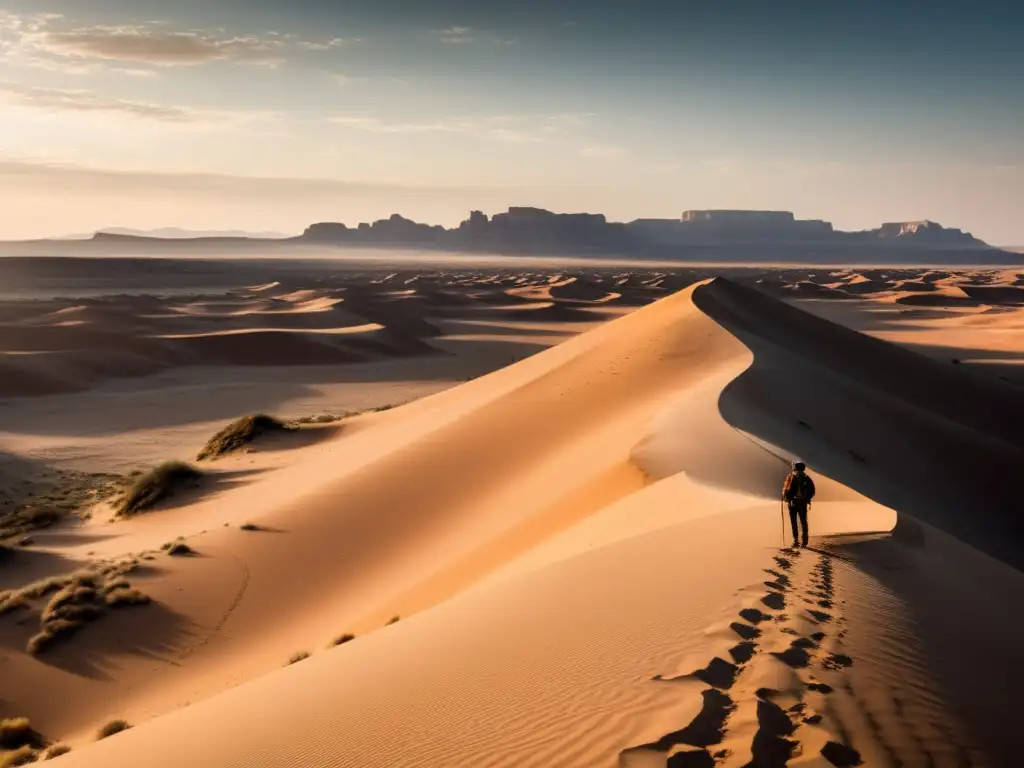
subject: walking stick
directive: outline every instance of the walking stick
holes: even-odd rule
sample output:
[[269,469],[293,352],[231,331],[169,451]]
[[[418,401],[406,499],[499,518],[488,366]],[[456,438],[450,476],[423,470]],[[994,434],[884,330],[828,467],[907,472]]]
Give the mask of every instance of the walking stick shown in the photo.
[[784,499],[780,497],[780,515],[781,527],[782,541],[781,545],[784,549],[785,545],[785,524],[784,503]]

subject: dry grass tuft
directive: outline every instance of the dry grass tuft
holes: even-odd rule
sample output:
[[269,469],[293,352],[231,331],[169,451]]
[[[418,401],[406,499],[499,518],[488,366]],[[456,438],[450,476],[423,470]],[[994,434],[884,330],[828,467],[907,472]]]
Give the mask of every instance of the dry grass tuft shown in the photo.
[[261,531],[262,529],[260,526],[252,523],[247,523],[240,526],[241,530],[250,532]]
[[18,609],[33,610],[32,603],[53,595],[39,610],[40,629],[28,642],[26,650],[34,655],[44,652],[52,645],[75,634],[86,625],[103,617],[108,608],[149,603],[150,599],[130,585],[123,575],[131,571],[138,564],[133,560],[84,569],[67,575],[48,578],[14,591],[0,595],[0,614]]
[[96,739],[100,740],[104,739],[131,728],[132,726],[124,720],[118,719],[109,722],[98,731]]
[[136,589],[117,589],[107,592],[105,600],[107,606],[117,607],[145,605],[151,603],[151,598]]
[[182,489],[194,487],[202,477],[202,472],[185,463],[171,460],[162,464],[137,478],[127,492],[118,507],[118,514],[122,516],[130,516],[152,508],[156,503]]
[[275,432],[290,431],[297,428],[266,414],[255,414],[243,417],[233,422],[212,437],[196,457],[198,461],[211,460],[231,452],[239,450],[259,437],[266,434]]
[[163,546],[163,550],[170,556],[174,556],[178,557],[195,555],[196,553],[189,545],[182,540],[176,540],[178,541],[168,543]]
[[330,646],[333,647],[341,645],[351,641],[355,639],[354,635],[349,633],[345,633],[335,638],[331,641]]
[[309,658],[310,654],[305,651],[300,651],[295,653],[290,657],[288,661],[288,665],[294,664]]
[[396,623],[400,620],[400,616],[395,615],[397,616],[392,617],[386,624],[386,626],[389,626]]
[[29,720],[23,717],[0,720],[0,749],[12,750],[24,747],[40,748],[45,745],[41,735],[33,729]]
[[38,753],[30,747],[23,746],[0,757],[0,768],[14,768],[17,766],[23,766],[35,763],[38,759]]
[[45,751],[43,759],[46,760],[51,760],[71,752],[71,747],[63,744],[56,744]]

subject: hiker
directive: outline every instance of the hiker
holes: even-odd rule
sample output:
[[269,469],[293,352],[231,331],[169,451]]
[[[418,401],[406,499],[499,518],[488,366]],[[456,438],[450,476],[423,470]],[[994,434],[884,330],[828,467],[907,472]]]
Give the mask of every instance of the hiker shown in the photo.
[[813,480],[805,473],[806,466],[802,461],[793,463],[793,470],[786,478],[782,491],[783,500],[787,501],[793,534],[793,547],[801,546],[798,528],[798,518],[803,530],[802,541],[802,546],[806,547],[808,543],[808,522],[807,518],[808,508],[815,494],[815,486]]

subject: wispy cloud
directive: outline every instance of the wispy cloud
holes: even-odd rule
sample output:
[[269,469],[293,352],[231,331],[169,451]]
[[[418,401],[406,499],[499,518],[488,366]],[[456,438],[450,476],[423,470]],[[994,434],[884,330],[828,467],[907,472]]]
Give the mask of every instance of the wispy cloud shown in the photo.
[[362,38],[335,38],[325,41],[298,40],[296,43],[297,47],[309,51],[327,51],[339,48],[356,43],[362,42]]
[[144,63],[161,66],[190,65],[220,60],[234,60],[253,63],[271,64],[280,62],[285,43],[273,38],[245,37],[219,38],[206,33],[166,31],[151,27],[128,26],[114,27],[106,26],[63,32],[47,31],[35,34],[30,42],[44,52],[64,56]]
[[37,87],[6,81],[0,81],[0,103],[54,113],[74,113],[113,114],[149,121],[194,127],[204,130],[226,130],[243,126],[248,130],[277,133],[284,129],[285,124],[281,115],[271,112],[260,111],[240,112],[235,111],[198,109],[114,98],[86,90]]
[[442,42],[451,43],[463,43],[474,39],[474,28],[467,26],[461,26],[457,25],[438,30],[437,33]]
[[19,15],[0,11],[0,46],[10,62],[42,68],[86,73],[105,63],[127,63],[155,67],[192,66],[221,61],[276,67],[285,62],[291,53],[330,51],[361,40],[356,38],[327,37],[323,39],[308,39],[297,35],[272,32],[249,35],[230,35],[222,30],[198,29],[176,29],[164,22],[116,25],[75,26],[62,16],[54,14]]
[[568,138],[573,128],[580,124],[581,116],[573,115],[530,116],[497,115],[481,118],[457,117],[418,122],[391,122],[368,116],[337,116],[330,118],[330,122],[348,129],[381,134],[444,134],[461,135],[473,138],[511,143],[536,143]]
[[275,177],[191,172],[177,172],[100,168],[72,163],[25,158],[0,156],[0,182],[11,181],[22,187],[34,186],[52,193],[56,188],[65,193],[92,193],[100,189],[104,191],[155,196],[163,194],[238,195],[250,199],[264,198],[274,200],[308,197],[367,196],[390,200],[398,193],[411,193],[429,199],[447,195],[461,196],[467,193],[486,196],[506,193],[511,187],[494,188],[462,186],[430,186],[356,182],[330,178]]
[[196,122],[203,119],[202,113],[182,108],[161,106],[149,103],[108,98],[82,90],[71,90],[25,86],[17,83],[0,81],[0,98],[12,104],[51,111],[97,112],[118,113],[146,119],[178,123]]

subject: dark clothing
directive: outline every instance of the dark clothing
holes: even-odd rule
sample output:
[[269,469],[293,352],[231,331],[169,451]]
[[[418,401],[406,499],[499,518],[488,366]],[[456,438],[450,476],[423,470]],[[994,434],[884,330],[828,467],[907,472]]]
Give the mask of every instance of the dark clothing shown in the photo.
[[805,472],[799,471],[794,471],[787,476],[783,488],[783,498],[789,502],[797,501],[801,502],[805,505],[811,502],[816,491],[813,481]]
[[[795,500],[788,503],[790,517],[793,535],[794,544],[801,543],[805,547],[808,543],[808,503],[801,501]],[[798,524],[798,519],[802,527],[802,537],[799,535]]]

